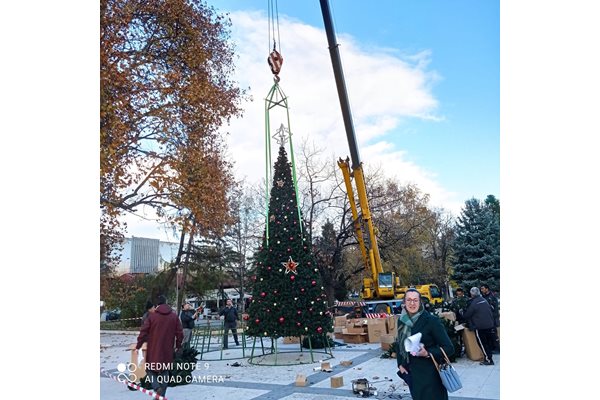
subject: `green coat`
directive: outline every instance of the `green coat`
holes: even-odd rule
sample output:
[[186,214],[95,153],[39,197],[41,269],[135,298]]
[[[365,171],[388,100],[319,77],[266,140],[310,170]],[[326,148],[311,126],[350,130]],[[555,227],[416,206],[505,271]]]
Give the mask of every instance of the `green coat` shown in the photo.
[[[443,385],[435,366],[430,358],[416,357],[409,355],[409,367],[412,380],[412,386],[411,395],[413,400],[448,400],[448,393]],[[454,347],[444,327],[438,317],[424,311],[412,328],[411,335],[421,332],[422,335],[421,342],[429,353],[439,361],[443,360],[443,355],[440,350],[440,345],[449,357],[454,351]],[[396,343],[397,347],[404,344]]]

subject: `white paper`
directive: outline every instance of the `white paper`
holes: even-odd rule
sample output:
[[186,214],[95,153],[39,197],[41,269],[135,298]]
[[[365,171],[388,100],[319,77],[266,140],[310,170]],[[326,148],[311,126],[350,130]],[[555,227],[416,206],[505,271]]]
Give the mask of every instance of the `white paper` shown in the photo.
[[421,350],[421,346],[420,342],[422,335],[420,332],[416,334],[409,337],[405,339],[404,344],[405,350],[408,352],[413,352],[415,353]]

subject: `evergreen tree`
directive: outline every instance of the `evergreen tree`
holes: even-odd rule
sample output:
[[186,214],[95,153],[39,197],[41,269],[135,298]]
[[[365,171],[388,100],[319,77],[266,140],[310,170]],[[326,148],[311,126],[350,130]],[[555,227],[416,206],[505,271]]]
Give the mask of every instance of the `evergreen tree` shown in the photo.
[[268,231],[264,233],[263,244],[255,254],[254,260],[256,273],[253,291],[253,299],[248,311],[249,317],[247,334],[251,336],[262,336],[276,338],[284,336],[319,335],[332,331],[332,323],[330,314],[327,310],[327,297],[321,282],[321,278],[312,252],[310,239],[305,230],[301,230],[302,219],[298,211],[296,195],[289,162],[284,147],[280,145],[278,158],[275,164],[273,182],[269,203]]
[[454,253],[455,257],[453,279],[467,290],[474,286],[479,287],[482,283],[487,283],[493,291],[500,291],[500,205],[498,200],[490,194],[483,203],[474,198],[467,200],[459,218],[456,229],[456,237],[454,245]]

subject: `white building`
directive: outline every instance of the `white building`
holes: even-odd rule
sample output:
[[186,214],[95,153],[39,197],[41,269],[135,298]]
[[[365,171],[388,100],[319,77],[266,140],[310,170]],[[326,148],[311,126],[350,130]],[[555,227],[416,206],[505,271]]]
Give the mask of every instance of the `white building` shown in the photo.
[[124,243],[118,268],[119,274],[128,273],[155,273],[162,269],[176,258],[179,245],[178,243],[164,242],[157,239],[133,237],[131,238],[126,238]]

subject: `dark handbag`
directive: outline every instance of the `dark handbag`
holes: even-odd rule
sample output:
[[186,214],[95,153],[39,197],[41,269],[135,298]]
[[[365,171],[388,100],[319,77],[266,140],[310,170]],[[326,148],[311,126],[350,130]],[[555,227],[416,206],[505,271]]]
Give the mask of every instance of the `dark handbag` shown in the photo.
[[462,384],[458,375],[458,374],[451,364],[451,363],[443,349],[440,347],[445,360],[439,364],[436,362],[435,357],[431,356],[431,358],[436,368],[439,373],[440,377],[445,388],[450,392],[454,392],[462,388]]
[[410,371],[406,365],[405,369],[407,370],[407,373],[403,373],[399,370],[397,371],[397,375],[408,385],[409,389],[412,389],[412,377],[410,373]]

